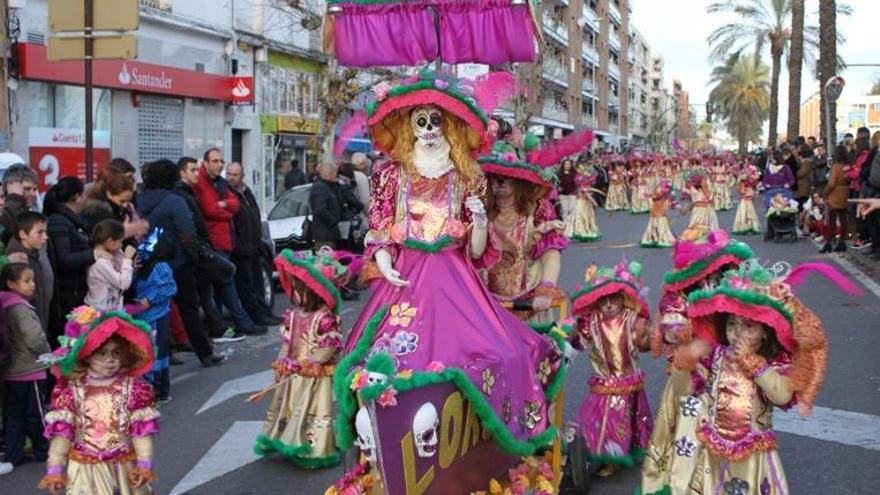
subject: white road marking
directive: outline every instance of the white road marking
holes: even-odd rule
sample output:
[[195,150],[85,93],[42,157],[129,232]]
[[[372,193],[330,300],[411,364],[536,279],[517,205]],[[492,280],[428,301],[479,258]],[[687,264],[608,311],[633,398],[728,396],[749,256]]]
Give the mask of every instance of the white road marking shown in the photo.
[[775,412],[773,420],[774,428],[779,431],[826,441],[873,450],[880,451],[880,416],[821,407],[816,406],[809,417],[801,418],[795,408],[785,412]]
[[171,379],[170,383],[171,385],[175,385],[188,379],[197,376],[197,373],[193,372],[187,372],[175,377]]
[[201,407],[196,413],[197,415],[229,399],[242,394],[249,393],[253,393],[261,390],[270,385],[273,379],[274,370],[270,369],[262,372],[249,375],[225,382],[215,392]]
[[179,495],[187,492],[210,481],[258,460],[259,458],[253,451],[253,444],[256,438],[262,430],[262,421],[236,421],[186,475],[171,491],[171,495]]

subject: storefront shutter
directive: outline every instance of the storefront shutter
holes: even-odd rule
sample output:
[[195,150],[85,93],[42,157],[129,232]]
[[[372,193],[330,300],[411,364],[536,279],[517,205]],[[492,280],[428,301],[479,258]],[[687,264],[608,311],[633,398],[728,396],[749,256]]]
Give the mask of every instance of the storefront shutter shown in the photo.
[[168,159],[175,161],[183,155],[184,129],[184,103],[182,99],[150,95],[139,95],[140,103],[138,110],[138,140],[139,164],[160,159]]

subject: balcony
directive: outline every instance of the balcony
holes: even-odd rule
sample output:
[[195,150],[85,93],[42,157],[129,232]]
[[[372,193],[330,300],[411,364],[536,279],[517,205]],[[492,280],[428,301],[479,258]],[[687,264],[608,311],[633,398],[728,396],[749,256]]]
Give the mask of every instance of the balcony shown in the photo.
[[582,76],[583,78],[581,86],[582,86],[582,92],[585,94],[590,95],[595,93],[595,86],[592,80]]
[[547,118],[563,122],[568,122],[568,110],[559,102],[555,100],[544,100],[543,105],[542,113],[545,118]]
[[547,80],[564,88],[568,88],[568,72],[565,67],[563,62],[552,57],[545,57],[542,66],[542,76]]
[[609,10],[609,14],[612,20],[618,25],[620,25],[622,21],[621,15],[619,10],[615,4],[613,0],[608,1]]
[[582,46],[582,57],[587,61],[595,65],[599,65],[599,56],[596,50],[595,46],[585,41]]
[[581,125],[591,128],[595,128],[597,123],[595,118],[592,114],[586,113],[581,113]]
[[600,26],[597,16],[589,6],[587,1],[582,7],[582,11],[581,16],[584,20],[584,25],[592,28],[594,32],[599,32]]
[[620,52],[621,48],[621,42],[619,36],[613,32],[609,32],[609,36],[608,41],[609,45],[615,52]]
[[543,28],[544,32],[561,44],[568,46],[569,40],[568,28],[548,13],[546,11],[543,15]]
[[608,70],[609,76],[619,81],[620,79],[620,70],[617,64],[610,60],[609,61],[608,66]]

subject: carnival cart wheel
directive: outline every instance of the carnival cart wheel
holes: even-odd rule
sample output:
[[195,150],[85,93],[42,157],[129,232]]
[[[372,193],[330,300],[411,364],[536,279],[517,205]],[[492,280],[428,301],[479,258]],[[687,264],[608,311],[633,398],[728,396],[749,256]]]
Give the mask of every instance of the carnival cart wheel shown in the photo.
[[567,445],[568,454],[563,474],[562,482],[560,488],[560,495],[581,495],[589,493],[591,486],[591,477],[590,464],[588,460],[585,442],[584,438],[579,432],[575,432],[574,437]]

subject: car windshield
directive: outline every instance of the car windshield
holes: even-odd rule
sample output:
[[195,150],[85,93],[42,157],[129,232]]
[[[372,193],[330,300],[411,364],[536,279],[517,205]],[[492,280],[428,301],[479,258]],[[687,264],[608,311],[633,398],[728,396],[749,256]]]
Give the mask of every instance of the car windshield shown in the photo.
[[268,216],[268,220],[275,220],[294,217],[305,216],[310,213],[309,200],[310,187],[303,187],[287,192],[281,196],[278,203],[273,208]]

